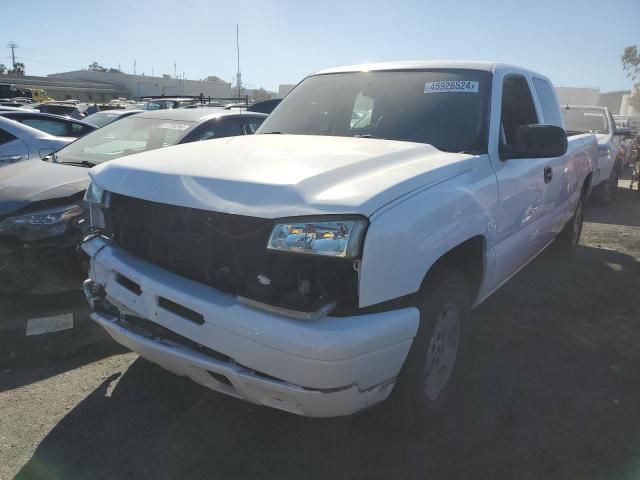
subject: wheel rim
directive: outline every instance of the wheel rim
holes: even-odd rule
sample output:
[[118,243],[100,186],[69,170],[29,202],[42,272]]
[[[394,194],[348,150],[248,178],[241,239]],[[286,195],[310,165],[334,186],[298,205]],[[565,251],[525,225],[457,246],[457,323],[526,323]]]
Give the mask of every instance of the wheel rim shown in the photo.
[[572,244],[577,245],[579,241],[582,225],[582,206],[581,202],[579,202],[574,218],[573,226],[572,231]]
[[458,351],[460,336],[460,316],[458,310],[455,305],[449,304],[444,308],[440,314],[431,337],[426,357],[425,366],[424,390],[426,397],[430,400],[436,400],[447,385],[456,361]]

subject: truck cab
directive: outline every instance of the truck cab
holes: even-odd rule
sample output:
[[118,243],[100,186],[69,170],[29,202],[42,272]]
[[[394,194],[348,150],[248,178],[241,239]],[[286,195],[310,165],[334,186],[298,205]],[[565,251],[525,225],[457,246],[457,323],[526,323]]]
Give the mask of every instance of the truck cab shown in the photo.
[[123,345],[166,368],[217,391],[296,414],[320,417],[347,415],[389,399],[395,413],[412,423],[427,419],[444,402],[456,375],[472,310],[553,242],[565,256],[576,250],[583,222],[582,209],[590,190],[597,143],[591,133],[567,137],[555,92],[547,77],[519,67],[488,62],[403,62],[344,67],[322,71],[305,78],[275,109],[254,136],[201,142],[127,157],[93,169],[86,199],[91,205],[93,233],[82,245],[92,261],[84,290],[93,309],[92,317]]

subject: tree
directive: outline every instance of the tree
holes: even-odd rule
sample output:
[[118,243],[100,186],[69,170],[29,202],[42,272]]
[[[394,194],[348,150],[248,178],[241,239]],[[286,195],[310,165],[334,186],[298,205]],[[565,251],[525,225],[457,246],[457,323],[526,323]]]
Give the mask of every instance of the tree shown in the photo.
[[88,70],[92,71],[105,72],[107,71],[107,69],[96,62],[94,61],[88,66]]
[[220,77],[213,75],[209,76],[208,76],[203,80],[207,81],[212,82],[221,82],[223,81]]
[[7,73],[10,75],[24,76],[25,74],[25,64],[21,62],[16,62],[14,66],[14,68],[8,70]]
[[628,78],[634,82],[634,91],[630,98],[630,102],[634,109],[640,111],[640,53],[638,50],[638,46],[630,46],[625,48],[621,58],[623,69],[626,73]]
[[115,68],[109,68],[108,71],[110,73],[121,73],[123,72],[119,69]]
[[7,69],[5,65],[4,64],[0,64],[0,74],[5,74],[7,73]]

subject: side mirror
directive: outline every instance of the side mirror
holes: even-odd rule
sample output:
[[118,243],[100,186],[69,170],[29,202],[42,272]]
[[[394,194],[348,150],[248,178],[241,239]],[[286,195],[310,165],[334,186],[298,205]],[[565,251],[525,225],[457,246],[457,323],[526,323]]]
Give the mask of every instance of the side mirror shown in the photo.
[[508,158],[548,158],[559,157],[565,154],[568,148],[568,142],[565,130],[561,127],[550,125],[533,124],[520,126],[516,132],[514,150]]
[[614,134],[614,135],[618,136],[627,137],[631,137],[632,135],[631,129],[627,127],[616,127]]

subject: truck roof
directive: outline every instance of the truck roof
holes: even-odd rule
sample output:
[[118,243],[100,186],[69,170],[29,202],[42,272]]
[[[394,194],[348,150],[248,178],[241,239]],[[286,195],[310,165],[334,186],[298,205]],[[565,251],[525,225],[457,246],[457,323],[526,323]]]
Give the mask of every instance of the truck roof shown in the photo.
[[362,64],[330,68],[318,71],[314,74],[343,73],[361,71],[407,70],[440,69],[464,69],[488,71],[492,72],[498,69],[503,69],[526,70],[524,68],[499,62],[483,61],[397,61],[395,62],[389,62]]

